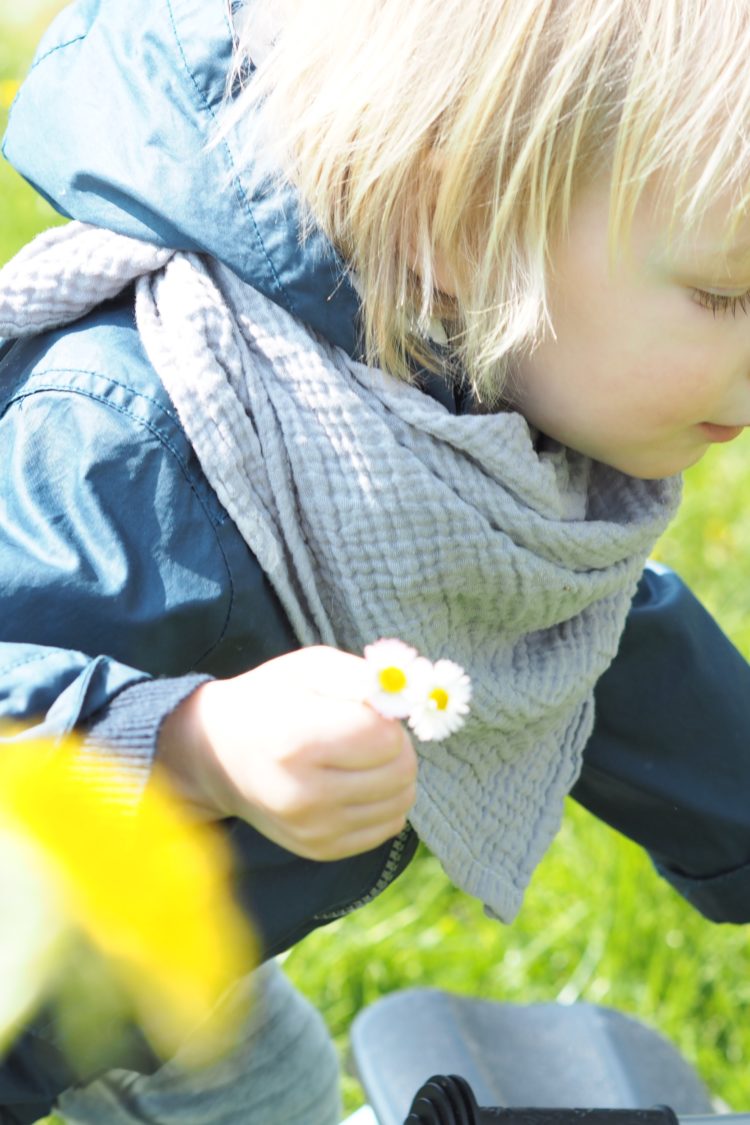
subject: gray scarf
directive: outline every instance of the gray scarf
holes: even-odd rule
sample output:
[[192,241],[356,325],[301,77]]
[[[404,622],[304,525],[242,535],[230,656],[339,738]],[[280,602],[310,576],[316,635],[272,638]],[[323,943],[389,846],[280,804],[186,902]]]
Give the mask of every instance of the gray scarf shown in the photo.
[[419,390],[353,361],[211,258],[165,250],[94,228],[73,224],[42,236],[0,273],[0,335],[27,335],[80,316],[137,277],[136,321],[145,350],[170,395],[207,478],[270,580],[302,645],[322,643],[357,652],[379,636],[397,636],[434,660],[446,656],[464,666],[473,682],[472,709],[464,728],[444,742],[420,744],[419,792],[411,821],[453,880],[507,922],[517,914],[530,875],[559,827],[564,797],[575,781],[593,721],[593,687],[614,656],[643,561],[677,506],[678,481],[641,482],[560,446],[536,450],[534,433],[518,413],[454,416]]

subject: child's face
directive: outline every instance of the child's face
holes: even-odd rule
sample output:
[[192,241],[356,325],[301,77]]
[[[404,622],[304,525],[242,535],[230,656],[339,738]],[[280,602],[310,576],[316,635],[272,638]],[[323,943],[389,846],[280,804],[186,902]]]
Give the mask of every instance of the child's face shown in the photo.
[[653,193],[643,197],[636,212],[630,245],[610,270],[608,248],[609,184],[600,184],[585,192],[573,207],[568,237],[553,250],[548,304],[554,329],[531,355],[520,361],[510,387],[513,402],[536,428],[568,446],[636,477],[657,478],[677,473],[698,460],[712,442],[728,440],[750,423],[750,315],[741,306],[713,311],[700,305],[696,289],[729,298],[750,292],[750,221],[739,230],[730,257],[720,251],[727,201],[717,201],[697,232],[668,245],[669,215],[655,206]]

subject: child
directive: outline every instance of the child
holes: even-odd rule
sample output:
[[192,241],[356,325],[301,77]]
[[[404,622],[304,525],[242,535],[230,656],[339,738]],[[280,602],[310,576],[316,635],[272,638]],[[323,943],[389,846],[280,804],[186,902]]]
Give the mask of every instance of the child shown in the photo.
[[[75,728],[119,756],[137,794],[157,756],[198,814],[225,821],[239,860],[238,890],[257,922],[268,958],[381,891],[409,862],[420,834],[458,884],[510,922],[571,791],[650,848],[673,883],[714,916],[745,920],[746,831],[721,810],[743,792],[744,664],[673,576],[648,572],[639,586],[623,648],[604,681],[593,738],[593,688],[615,656],[643,563],[677,503],[676,474],[750,421],[747,219],[749,93],[742,66],[750,41],[750,5],[688,0],[417,0],[235,5],[231,16],[222,0],[79,2],[53,24],[12,112],[5,155],[75,223],[32,244],[0,277],[3,495],[3,714],[55,733]],[[201,1121],[334,1122],[337,1111],[319,1085],[305,1106],[284,1068],[297,1062],[327,1077],[324,1052],[261,1032],[198,1092],[163,1071],[149,1079],[129,1073],[154,1064],[140,1048],[87,1090],[66,1093],[60,1107],[71,1121],[184,1120],[188,1103]],[[378,717],[359,697],[360,652],[376,636],[398,636],[432,657],[456,658],[473,677],[472,715],[462,732],[419,753],[399,722]],[[64,1071],[28,1065],[53,1046],[31,1032],[6,1062],[0,1093],[10,1120],[34,1120],[65,1084]],[[682,675],[683,719],[706,709],[737,751],[723,780],[703,776],[699,727],[690,738],[675,724],[672,664],[687,638],[711,650],[708,666]],[[658,698],[650,714],[641,703],[646,688]],[[681,807],[681,824],[661,812]]]

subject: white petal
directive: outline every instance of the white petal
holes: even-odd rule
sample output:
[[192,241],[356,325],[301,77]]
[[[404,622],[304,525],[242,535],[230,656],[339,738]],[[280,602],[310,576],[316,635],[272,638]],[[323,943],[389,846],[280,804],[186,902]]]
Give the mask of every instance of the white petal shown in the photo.
[[382,638],[364,648],[364,659],[378,668],[396,666],[405,669],[419,656],[416,649],[395,638]]
[[409,725],[420,741],[441,741],[457,731],[465,723],[462,716],[446,711],[441,712],[424,707],[414,710],[409,720]]
[[396,693],[388,693],[380,691],[374,691],[367,695],[366,702],[383,717],[390,718],[404,719],[410,714],[411,704],[409,697],[404,691]]

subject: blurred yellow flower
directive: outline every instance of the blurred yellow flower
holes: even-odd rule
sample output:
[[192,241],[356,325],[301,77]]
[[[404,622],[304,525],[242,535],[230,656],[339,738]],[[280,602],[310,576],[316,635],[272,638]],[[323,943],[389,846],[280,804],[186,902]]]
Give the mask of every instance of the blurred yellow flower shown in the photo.
[[[230,853],[215,830],[188,817],[159,776],[150,780],[138,804],[122,797],[128,791],[111,762],[71,748],[60,750],[45,744],[21,742],[0,750],[0,891],[4,907],[0,924],[0,963],[4,984],[0,1001],[0,1047],[42,998],[55,991],[55,979],[65,973],[66,958],[80,955],[80,936],[103,958],[148,1039],[160,1054],[169,1055],[200,1023],[205,1025],[205,1059],[212,1057],[231,1030],[225,1020],[239,1021],[242,1013],[228,1004],[223,1025],[212,1011],[223,991],[253,968],[256,950],[246,921],[230,895]],[[195,1061],[203,1061],[199,1045]]]
[[7,1046],[25,1013],[34,1007],[39,998],[40,986],[55,970],[63,950],[65,931],[62,906],[44,858],[34,844],[0,818],[0,898],[5,906],[0,916],[0,974],[4,985],[0,993],[0,1052]]
[[9,79],[2,79],[0,82],[0,109],[8,109],[12,103],[14,99],[20,84],[17,80]]

